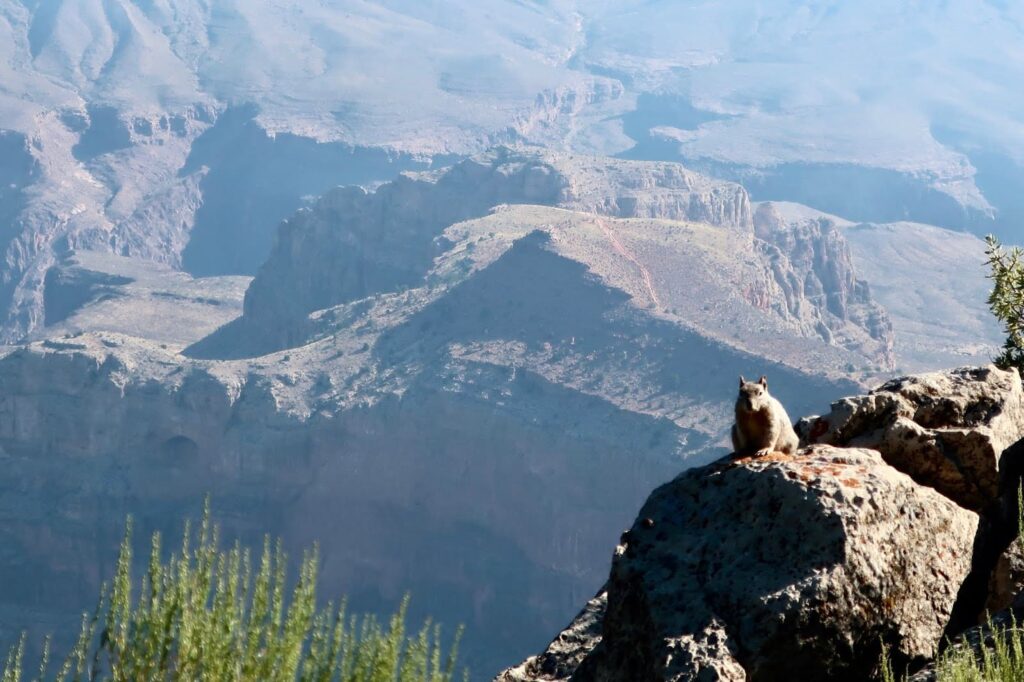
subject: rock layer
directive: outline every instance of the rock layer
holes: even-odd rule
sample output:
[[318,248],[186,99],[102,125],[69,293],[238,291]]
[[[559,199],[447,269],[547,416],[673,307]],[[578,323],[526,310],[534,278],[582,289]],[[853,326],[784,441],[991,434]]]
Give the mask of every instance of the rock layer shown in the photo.
[[443,230],[454,223],[485,215],[496,205],[508,203],[556,206],[620,217],[655,217],[692,220],[750,231],[750,201],[740,186],[712,180],[675,165],[615,161],[551,153],[520,152],[502,148],[435,173],[404,175],[370,193],[356,187],[340,188],[327,194],[312,209],[302,211],[282,225],[270,257],[258,273],[246,296],[242,335],[258,334],[265,345],[247,352],[266,352],[301,342],[305,317],[311,312],[372,295],[406,289],[419,283],[444,249]]

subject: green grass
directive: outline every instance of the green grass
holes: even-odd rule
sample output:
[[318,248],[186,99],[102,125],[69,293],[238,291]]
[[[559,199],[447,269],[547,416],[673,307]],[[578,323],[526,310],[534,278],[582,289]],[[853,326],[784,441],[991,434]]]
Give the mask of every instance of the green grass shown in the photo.
[[1009,627],[993,627],[992,647],[983,646],[977,654],[970,646],[955,647],[942,657],[937,668],[937,679],[941,682],[1018,682],[1024,679],[1024,633],[1014,624]]
[[[1017,627],[1015,622],[1008,626],[990,625],[991,631],[990,646],[983,646],[976,650],[968,644],[959,644],[948,649],[936,662],[936,678],[938,682],[1021,682],[1024,678],[1024,631]],[[896,682],[907,678],[895,675],[887,655],[883,652],[882,663],[882,682]]]
[[[147,569],[136,585],[132,572],[133,563],[130,518],[113,579],[103,589],[94,614],[84,614],[77,642],[59,668],[49,673],[51,655],[49,638],[44,644],[40,664],[33,667],[31,680],[139,682],[145,680],[171,680],[301,682],[450,682],[455,674],[459,631],[445,653],[440,627],[428,621],[414,633],[406,633],[407,599],[385,625],[372,617],[347,615],[344,601],[318,608],[316,594],[318,559],[315,547],[304,554],[296,580],[288,590],[287,559],[278,543],[266,538],[258,562],[239,544],[222,550],[218,527],[210,522],[208,505],[197,533],[186,523],[180,548],[165,561],[159,533],[153,535]],[[8,654],[1,682],[21,682],[24,678],[25,636]]]
[[[965,642],[950,646],[936,661],[936,682],[1024,682],[1024,633],[1011,613],[1010,625],[998,625],[989,620],[987,636],[985,640],[988,644],[976,648]],[[1018,542],[1024,549],[1024,486],[1018,486],[1017,502]],[[883,645],[881,668],[883,682],[896,682],[907,678],[897,676],[893,670],[887,651]]]

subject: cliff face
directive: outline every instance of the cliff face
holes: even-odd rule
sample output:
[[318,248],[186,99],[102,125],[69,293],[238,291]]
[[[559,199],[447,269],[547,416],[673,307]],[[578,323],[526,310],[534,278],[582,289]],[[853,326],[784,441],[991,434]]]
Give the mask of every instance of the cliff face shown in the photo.
[[809,333],[817,333],[828,342],[847,347],[862,348],[879,354],[885,367],[892,368],[895,363],[893,327],[886,310],[872,298],[868,282],[858,277],[850,248],[839,227],[831,220],[824,218],[786,221],[771,203],[759,204],[754,217],[754,230],[771,265],[771,272],[785,302],[785,311]]
[[[434,174],[400,178],[369,194],[358,188],[338,189],[323,197],[313,209],[302,212],[282,226],[269,259],[260,270],[247,294],[243,324],[267,344],[259,351],[273,350],[300,342],[307,313],[371,295],[411,287],[420,282],[445,245],[436,241],[450,224],[485,215],[498,204],[541,204],[621,217],[650,217],[692,221],[749,230],[750,203],[740,186],[713,181],[671,164],[643,164],[543,153],[523,153],[501,150]],[[233,339],[220,345],[240,345]]]
[[511,158],[501,153],[490,160],[462,162],[439,176],[416,178],[403,176],[370,194],[359,188],[335,189],[320,200],[314,210],[303,211],[280,227],[274,249],[247,292],[243,321],[271,345],[260,350],[276,350],[301,340],[296,329],[310,312],[372,295],[409,288],[420,283],[438,252],[434,241],[448,225],[486,213],[490,207],[503,203],[557,204],[567,180],[540,158]]
[[847,444],[847,448],[813,444],[790,456],[775,453],[762,458],[726,459],[704,468],[689,470],[653,492],[615,550],[608,583],[546,651],[497,677],[502,682],[541,680],[789,680],[864,680],[878,666],[880,640],[889,647],[898,669],[920,667],[933,658],[943,641],[979,621],[988,610],[1005,608],[1024,584],[1019,573],[1005,571],[1020,555],[1014,543],[1024,421],[1020,408],[1021,384],[1017,374],[986,367],[903,378],[866,395],[837,401],[829,415],[802,421],[804,440]]
[[621,161],[601,161],[587,156],[570,156],[552,159],[568,182],[569,188],[560,205],[580,211],[622,218],[658,218],[699,223],[748,231],[752,224],[752,211],[749,197],[740,185],[720,181],[692,171],[676,163]]
[[[846,243],[838,231],[807,226],[791,228],[762,211],[756,229],[748,197],[742,187],[709,179],[674,164],[613,161],[589,157],[503,150],[431,175],[401,178],[369,195],[358,189],[336,190],[282,226],[271,257],[258,273],[246,297],[245,315],[237,324],[191,350],[199,357],[218,357],[230,352],[256,354],[297,344],[309,333],[306,317],[310,312],[370,295],[409,288],[422,279],[434,260],[451,247],[440,233],[452,223],[484,215],[496,204],[540,204],[616,218],[652,218],[711,225],[727,231],[743,258],[757,264],[732,285],[789,334],[817,338],[866,358],[850,364],[884,370],[892,367],[892,332],[884,310],[872,301],[866,284],[856,278]],[[644,273],[665,267],[656,252],[629,253]],[[705,315],[689,314],[689,323],[711,329]],[[690,302],[665,300],[664,307],[677,308]],[[682,276],[663,271],[662,278]]]
[[[329,365],[330,350],[302,365],[277,359],[261,370],[184,364],[157,346],[141,349],[117,334],[40,343],[0,360],[0,373],[11,388],[0,400],[0,441],[8,484],[2,488],[3,540],[10,553],[0,568],[4,583],[13,587],[3,601],[5,642],[22,627],[63,632],[81,610],[90,608],[101,577],[108,574],[125,515],[133,514],[141,538],[153,529],[169,532],[210,493],[228,534],[258,543],[263,532],[282,533],[293,550],[318,541],[324,562],[321,580],[325,592],[350,594],[353,608],[386,611],[411,590],[417,617],[432,613],[447,624],[465,622],[473,632],[465,641],[467,659],[477,670],[495,670],[513,653],[533,645],[538,629],[554,626],[572,606],[570,599],[600,579],[593,572],[610,529],[620,525],[648,483],[668,475],[687,432],[667,421],[615,408],[597,397],[587,398],[526,371],[517,374],[479,362],[467,362],[406,383],[400,394],[365,397],[340,410],[336,393],[350,388]],[[520,618],[506,619],[509,611],[533,603]]]

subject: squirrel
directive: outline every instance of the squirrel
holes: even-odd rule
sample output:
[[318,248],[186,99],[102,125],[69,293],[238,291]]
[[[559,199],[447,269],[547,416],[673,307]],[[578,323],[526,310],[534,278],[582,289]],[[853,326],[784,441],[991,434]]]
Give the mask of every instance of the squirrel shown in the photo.
[[798,447],[799,441],[789,417],[781,403],[768,393],[767,380],[764,375],[756,382],[748,382],[740,375],[739,393],[735,406],[735,415],[736,421],[731,433],[734,450],[737,456],[751,456],[760,457],[776,451],[792,455]]

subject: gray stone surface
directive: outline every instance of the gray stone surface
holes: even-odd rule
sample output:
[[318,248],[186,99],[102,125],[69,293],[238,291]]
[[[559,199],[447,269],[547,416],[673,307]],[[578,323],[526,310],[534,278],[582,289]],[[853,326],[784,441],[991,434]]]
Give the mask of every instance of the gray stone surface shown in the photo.
[[518,666],[502,672],[497,678],[497,682],[525,682],[540,681],[563,682],[569,680],[586,658],[601,641],[604,619],[607,609],[608,597],[607,590],[603,588],[601,592],[588,602],[584,608],[573,620],[540,655],[531,657]]
[[1009,547],[1000,554],[989,578],[988,597],[984,607],[984,614],[996,614],[1010,607],[1024,588],[1024,541],[1016,539],[1010,543]]
[[[654,492],[614,554],[601,637],[559,638],[545,654],[506,674],[508,680],[572,679],[577,680],[864,680],[876,663],[880,639],[893,646],[897,659],[923,661],[933,655],[963,579],[968,575],[978,517],[885,464],[877,451],[816,446],[792,456],[778,455],[720,463],[686,472]],[[571,677],[564,669],[552,677],[536,666],[547,657],[574,663],[583,652],[565,652],[567,640],[587,653]]]
[[1000,457],[1005,449],[1024,436],[1024,398],[1019,377],[1015,371],[1004,371],[990,365],[986,367],[957,369],[894,379],[866,395],[846,398],[833,403],[830,413],[803,423],[804,442],[871,448],[879,450],[890,464],[970,509],[983,510],[1000,496]]

